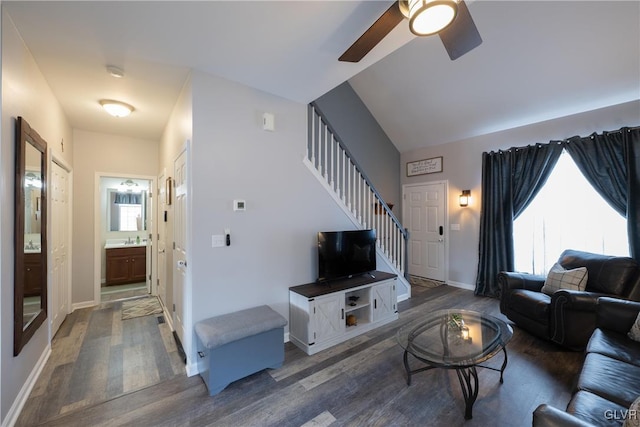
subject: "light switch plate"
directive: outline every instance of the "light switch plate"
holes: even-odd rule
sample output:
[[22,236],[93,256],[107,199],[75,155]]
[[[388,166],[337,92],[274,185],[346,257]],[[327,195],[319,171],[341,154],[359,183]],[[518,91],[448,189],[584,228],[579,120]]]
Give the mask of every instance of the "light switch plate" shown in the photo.
[[273,113],[269,113],[265,112],[263,115],[263,130],[270,131],[275,131],[275,116]]
[[454,231],[459,231],[460,229],[460,224],[450,224],[450,229]]
[[223,247],[226,245],[225,240],[225,236],[223,235],[212,235],[212,247]]

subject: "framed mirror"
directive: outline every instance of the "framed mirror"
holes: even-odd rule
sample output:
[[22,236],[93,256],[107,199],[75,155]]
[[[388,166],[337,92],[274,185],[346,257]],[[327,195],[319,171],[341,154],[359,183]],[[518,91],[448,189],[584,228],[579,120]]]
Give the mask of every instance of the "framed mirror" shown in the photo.
[[47,144],[28,124],[22,117],[18,117],[16,125],[15,201],[14,256],[14,356],[18,355],[22,349],[47,317],[47,205],[46,201],[47,179]]

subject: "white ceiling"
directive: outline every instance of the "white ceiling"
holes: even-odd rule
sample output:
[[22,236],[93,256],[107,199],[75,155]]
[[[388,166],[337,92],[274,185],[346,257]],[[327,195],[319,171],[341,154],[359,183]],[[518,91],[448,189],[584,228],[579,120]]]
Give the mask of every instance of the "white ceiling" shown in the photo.
[[[450,61],[438,37],[414,39],[403,22],[359,64],[339,63],[337,57],[390,5],[392,1],[160,1],[120,2],[102,1],[64,2],[2,1],[2,8],[10,15],[74,128],[158,140],[190,70],[197,69],[302,103],[310,102],[346,80],[350,83],[401,152],[633,100],[640,99],[640,1],[477,1],[467,3],[484,41],[481,46],[456,61]],[[118,99],[136,106],[136,111],[126,119],[114,119],[99,109],[98,100],[104,98]],[[123,68],[126,77],[116,80],[104,70],[108,64]]]

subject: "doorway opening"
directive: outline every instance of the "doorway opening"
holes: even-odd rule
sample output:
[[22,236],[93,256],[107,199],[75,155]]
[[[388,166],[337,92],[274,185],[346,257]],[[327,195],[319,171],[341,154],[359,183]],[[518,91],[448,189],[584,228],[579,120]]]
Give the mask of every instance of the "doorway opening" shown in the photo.
[[95,298],[100,302],[104,302],[143,297],[152,293],[151,285],[152,265],[153,206],[151,198],[154,180],[150,177],[130,176],[123,175],[117,176],[100,175],[98,181],[96,207],[96,287]]

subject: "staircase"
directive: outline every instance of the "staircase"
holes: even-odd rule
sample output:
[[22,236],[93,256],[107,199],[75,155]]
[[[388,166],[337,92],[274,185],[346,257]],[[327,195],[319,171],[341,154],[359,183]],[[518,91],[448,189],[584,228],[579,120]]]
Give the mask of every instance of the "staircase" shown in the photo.
[[377,236],[377,253],[392,273],[398,274],[398,301],[411,297],[411,290],[407,277],[407,254],[408,234],[399,221],[377,191],[320,111],[313,103],[308,105],[308,135],[307,152],[304,163],[342,209],[358,229],[375,229]]

